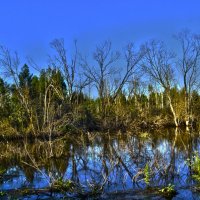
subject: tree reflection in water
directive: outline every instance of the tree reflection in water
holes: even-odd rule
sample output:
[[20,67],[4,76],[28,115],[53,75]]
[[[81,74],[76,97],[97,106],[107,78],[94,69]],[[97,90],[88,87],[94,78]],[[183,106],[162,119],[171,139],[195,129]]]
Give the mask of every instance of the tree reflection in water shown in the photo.
[[134,133],[122,134],[110,134],[100,133],[76,135],[71,135],[50,142],[46,141],[35,141],[34,143],[22,142],[1,142],[0,149],[0,169],[6,169],[0,176],[0,189],[5,190],[17,188],[43,188],[51,186],[57,179],[70,180],[83,188],[85,192],[94,190],[94,186],[102,192],[107,193],[115,191],[126,191],[130,189],[142,189],[146,188],[146,184],[144,180],[144,168],[147,163],[150,168],[150,187],[159,187],[168,185],[169,183],[174,184],[176,188],[187,187],[193,184],[191,177],[191,170],[185,161],[192,158],[194,151],[199,151],[199,135],[195,132],[185,132],[177,129],[175,130],[163,130],[159,132],[132,134]]

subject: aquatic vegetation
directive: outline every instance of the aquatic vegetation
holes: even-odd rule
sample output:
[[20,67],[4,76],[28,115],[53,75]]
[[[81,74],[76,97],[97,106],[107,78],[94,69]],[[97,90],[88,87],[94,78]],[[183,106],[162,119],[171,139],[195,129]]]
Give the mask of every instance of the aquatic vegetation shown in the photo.
[[193,161],[191,161],[189,160],[188,162],[191,167],[193,173],[192,177],[199,183],[200,183],[200,157],[196,151],[195,154],[193,157]]
[[69,180],[65,180],[62,178],[57,179],[54,183],[53,182],[52,188],[61,192],[73,192],[75,188],[75,183],[73,181]]
[[1,191],[0,192],[0,197],[7,195],[6,194],[5,192]]
[[144,170],[144,180],[147,186],[149,186],[150,182],[150,167],[148,163],[146,163]]
[[162,188],[158,190],[158,194],[159,193],[163,196],[167,198],[171,198],[177,194],[176,189],[175,191],[174,185],[170,184],[166,185],[168,186]]
[[88,185],[81,185],[72,181],[73,180],[64,180],[63,178],[59,178],[53,183],[52,187],[51,187],[53,191],[60,192],[64,194],[69,193],[76,195],[80,197],[93,196],[93,197],[98,195],[101,194],[102,190],[102,186],[98,184],[94,183],[92,183],[88,182]]
[[101,186],[101,184],[93,183],[88,182],[88,185],[90,190],[88,194],[91,196],[95,196],[101,194],[102,192],[104,183],[103,182]]

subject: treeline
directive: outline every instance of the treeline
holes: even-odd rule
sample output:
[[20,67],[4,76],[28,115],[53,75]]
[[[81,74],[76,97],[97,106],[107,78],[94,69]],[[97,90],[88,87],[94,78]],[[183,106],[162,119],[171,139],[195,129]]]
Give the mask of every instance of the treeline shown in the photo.
[[[145,43],[138,47],[131,43],[127,45],[123,52],[113,51],[111,42],[106,41],[102,44],[97,46],[91,57],[86,57],[78,51],[77,42],[74,43],[74,52],[70,58],[67,54],[63,39],[55,39],[50,44],[56,54],[49,57],[47,67],[43,68],[38,67],[30,58],[29,62],[21,67],[20,60],[17,53],[12,52],[4,46],[0,46],[0,64],[1,68],[0,89],[0,127],[1,135],[23,135],[27,134],[38,135],[41,133],[63,133],[67,131],[86,130],[123,129],[132,128],[140,126],[149,126],[172,125],[176,126],[187,125],[197,125],[200,120],[200,102],[199,87],[200,81],[199,77],[200,69],[199,61],[200,55],[200,35],[190,33],[189,31],[183,31],[174,36],[174,46],[178,46],[175,53],[173,47],[165,46],[164,42],[153,40]],[[30,68],[38,69],[35,75]],[[6,76],[8,82],[4,81]]]

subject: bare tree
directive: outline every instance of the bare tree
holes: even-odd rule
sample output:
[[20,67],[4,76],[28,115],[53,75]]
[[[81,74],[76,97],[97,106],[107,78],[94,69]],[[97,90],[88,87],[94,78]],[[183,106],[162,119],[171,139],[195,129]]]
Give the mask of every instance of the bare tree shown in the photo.
[[19,82],[19,70],[20,60],[18,55],[17,52],[11,53],[11,51],[7,48],[3,46],[0,46],[0,65],[1,69],[5,76],[11,78],[13,81],[15,85],[20,98],[21,103],[28,115],[30,122],[31,128],[34,134],[36,134],[36,132],[33,121],[33,111],[30,102],[29,96],[27,96],[27,95],[20,86]]
[[191,116],[191,105],[190,107],[191,101],[191,93],[194,88],[199,84],[200,70],[199,62],[200,60],[200,35],[195,35],[190,33],[190,32],[186,30],[177,34],[175,37],[180,44],[181,46],[181,57],[178,61],[177,63],[182,75],[184,87],[185,97],[185,101],[186,121],[187,119],[188,121]]
[[75,75],[77,64],[77,58],[78,52],[77,48],[77,44],[76,40],[74,43],[75,49],[75,53],[72,59],[71,58],[71,63],[68,62],[67,53],[66,49],[65,48],[64,39],[55,39],[50,43],[51,47],[55,50],[57,54],[56,55],[53,59],[51,57],[51,64],[56,68],[60,68],[62,72],[66,82],[67,86],[67,90],[70,102],[71,103],[72,99],[72,95],[74,90],[75,82]]
[[129,81],[130,81],[130,77],[132,80],[133,76],[135,79],[138,74],[139,70],[139,64],[141,61],[144,55],[144,51],[143,48],[141,48],[136,52],[134,48],[134,44],[133,43],[129,43],[126,48],[125,53],[125,61],[126,65],[125,66],[122,70],[124,71],[124,75],[123,75],[121,80],[120,80],[118,85],[116,87],[114,91],[112,99],[115,100],[119,93],[123,88],[125,84]]
[[143,62],[143,68],[146,73],[158,84],[164,89],[167,95],[168,100],[171,111],[173,115],[175,125],[178,126],[179,123],[177,117],[174,107],[172,103],[172,99],[170,93],[170,91],[173,85],[174,81],[173,60],[175,56],[171,53],[167,51],[163,43],[155,41],[151,41],[151,42],[145,44],[144,49],[145,47],[145,58]]
[[111,43],[110,41],[106,41],[101,45],[97,46],[95,51],[93,54],[93,59],[96,61],[97,65],[95,66],[90,66],[85,58],[81,58],[81,65],[83,66],[84,70],[84,74],[87,78],[93,82],[98,92],[99,97],[100,101],[100,108],[103,119],[105,116],[105,106],[106,108],[105,100],[107,93],[107,91],[108,79],[116,73],[117,69],[116,67],[114,68],[113,64],[118,60],[120,55],[119,52],[112,52],[111,49]]

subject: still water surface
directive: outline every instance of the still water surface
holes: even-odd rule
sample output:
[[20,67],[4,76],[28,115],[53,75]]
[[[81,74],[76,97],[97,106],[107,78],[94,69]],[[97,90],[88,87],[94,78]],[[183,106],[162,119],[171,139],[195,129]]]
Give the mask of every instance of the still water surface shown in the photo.
[[[0,180],[0,189],[5,195],[0,198],[5,199],[13,195],[13,190],[27,188],[39,189],[48,187],[56,179],[61,178],[64,180],[70,180],[82,186],[85,191],[90,191],[92,186],[96,185],[101,186],[103,195],[97,197],[100,199],[165,199],[149,193],[144,178],[143,170],[147,164],[150,169],[150,187],[163,187],[169,184],[174,185],[178,192],[174,199],[200,199],[200,193],[195,189],[196,183],[191,177],[191,171],[187,161],[188,159],[192,160],[195,152],[200,152],[200,139],[199,132],[195,131],[172,130],[163,130],[151,132],[129,133],[124,134],[120,133],[111,134],[99,133],[67,136],[61,139],[57,139],[51,142],[43,141],[27,142],[23,141],[15,142],[6,142],[4,141],[0,143],[0,169],[1,173]],[[39,194],[26,196],[24,195],[18,196],[19,199],[36,199],[49,198],[51,197]],[[64,196],[59,194],[55,194],[54,198],[60,198]]]

